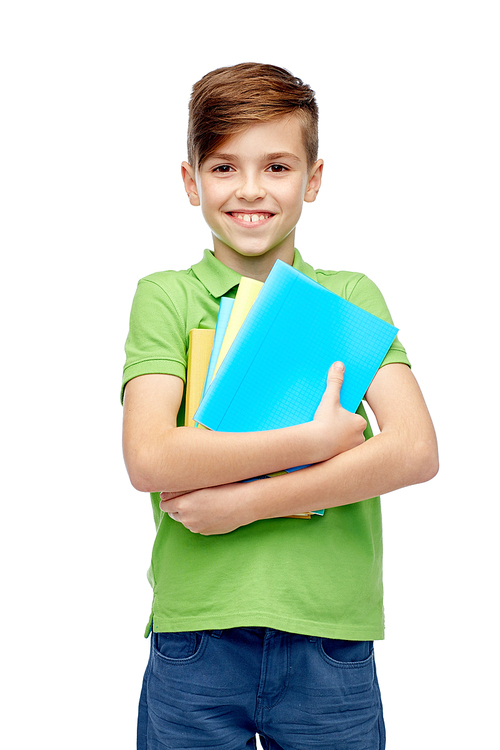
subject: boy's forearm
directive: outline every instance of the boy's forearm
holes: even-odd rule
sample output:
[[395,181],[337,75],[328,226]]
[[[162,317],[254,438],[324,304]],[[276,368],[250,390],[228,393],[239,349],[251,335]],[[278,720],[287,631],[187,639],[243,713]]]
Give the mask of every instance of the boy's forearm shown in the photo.
[[325,456],[320,457],[320,443],[314,436],[314,423],[279,430],[259,433],[218,433],[190,427],[173,428],[151,437],[142,447],[142,458],[136,454],[135,461],[128,461],[132,481],[135,487],[142,491],[153,492],[165,490],[173,492],[193,490],[230,483],[281,470],[304,462],[322,460]]
[[436,446],[433,440],[402,445],[399,434],[389,432],[380,434],[359,446],[323,462],[294,473],[253,483],[246,498],[251,507],[249,511],[254,519],[285,516],[323,508],[335,507],[349,504],[391,492],[402,487],[427,481],[435,475],[438,467]]
[[277,431],[258,433],[220,433],[192,427],[175,427],[176,419],[183,395],[183,382],[174,376],[147,375],[133,379],[127,384],[124,401],[123,446],[125,462],[133,486],[140,491],[151,492],[167,490],[177,492],[230,483],[301,464],[304,460],[311,461],[323,460],[334,453],[319,455],[324,448],[321,434],[312,423]]

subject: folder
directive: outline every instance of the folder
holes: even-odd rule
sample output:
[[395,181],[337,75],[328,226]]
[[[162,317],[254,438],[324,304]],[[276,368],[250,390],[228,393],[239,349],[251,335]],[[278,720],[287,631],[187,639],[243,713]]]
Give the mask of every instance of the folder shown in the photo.
[[215,333],[214,329],[193,329],[189,332],[188,345],[188,359],[186,381],[185,416],[184,422],[185,426],[189,426],[196,427],[193,417],[200,403],[206,378],[207,371],[211,355]]

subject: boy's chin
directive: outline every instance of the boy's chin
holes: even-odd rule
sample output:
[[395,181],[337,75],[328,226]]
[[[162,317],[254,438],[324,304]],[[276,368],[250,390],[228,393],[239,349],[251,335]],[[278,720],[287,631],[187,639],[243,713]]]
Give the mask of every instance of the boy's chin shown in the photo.
[[215,254],[222,256],[226,255],[229,256],[238,256],[251,259],[252,258],[259,258],[272,253],[277,248],[274,246],[257,246],[235,245],[226,245],[222,248],[219,244],[219,248],[215,247]]
[[215,257],[225,265],[243,276],[249,277],[264,281],[278,259],[288,264],[292,265],[294,260],[294,245],[287,242],[285,246],[250,247],[242,245],[225,246],[224,248],[220,245],[215,247]]
[[258,258],[270,254],[276,255],[280,257],[294,251],[294,242],[293,233],[289,233],[291,234],[279,241],[270,242],[265,240],[257,241],[248,241],[236,242],[233,240],[226,240],[213,234],[215,255],[221,257],[225,255],[232,256],[236,255],[248,258]]

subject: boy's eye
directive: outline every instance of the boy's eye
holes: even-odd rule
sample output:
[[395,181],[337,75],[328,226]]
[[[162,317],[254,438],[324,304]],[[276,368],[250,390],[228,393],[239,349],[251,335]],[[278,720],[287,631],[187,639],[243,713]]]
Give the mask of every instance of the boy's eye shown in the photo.
[[225,173],[232,171],[233,168],[229,165],[225,164],[224,165],[220,165],[216,166],[213,170],[214,172]]
[[287,171],[287,167],[283,165],[279,164],[273,164],[268,167],[268,171],[275,173],[279,173],[282,172]]

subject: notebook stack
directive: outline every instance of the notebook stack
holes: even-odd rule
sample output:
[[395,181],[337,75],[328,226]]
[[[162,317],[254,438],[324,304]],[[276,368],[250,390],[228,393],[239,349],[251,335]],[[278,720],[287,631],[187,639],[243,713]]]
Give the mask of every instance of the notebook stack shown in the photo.
[[[241,432],[277,429],[311,421],[324,393],[328,370],[333,362],[342,361],[346,368],[340,396],[341,405],[348,411],[355,412],[393,341],[398,329],[332,292],[282,261],[276,261],[265,283],[242,277],[235,300],[222,298],[215,330],[190,331],[186,403],[186,423],[224,432]],[[312,514],[306,513],[297,517],[310,518]],[[314,511],[312,515],[322,515],[325,511]],[[304,467],[289,467],[288,472]]]

